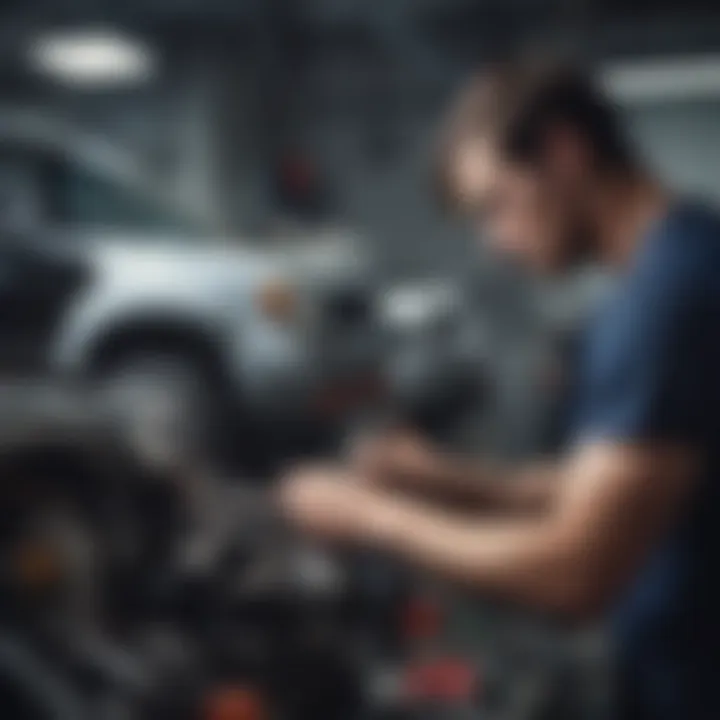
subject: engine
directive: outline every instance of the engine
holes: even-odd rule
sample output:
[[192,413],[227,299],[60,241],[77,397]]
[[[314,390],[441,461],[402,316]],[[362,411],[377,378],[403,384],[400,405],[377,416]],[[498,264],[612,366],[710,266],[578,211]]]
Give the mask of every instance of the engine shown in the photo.
[[211,477],[149,467],[133,453],[101,409],[71,391],[56,392],[44,387],[9,390],[3,406],[7,421],[0,423],[0,546],[3,618],[0,628],[0,694],[5,716],[12,720],[122,717],[142,719],[250,718],[327,719],[360,717],[368,701],[368,686],[377,668],[399,656],[401,641],[399,617],[407,590],[403,574],[364,555],[331,556],[293,536],[274,515],[268,487],[225,482]]

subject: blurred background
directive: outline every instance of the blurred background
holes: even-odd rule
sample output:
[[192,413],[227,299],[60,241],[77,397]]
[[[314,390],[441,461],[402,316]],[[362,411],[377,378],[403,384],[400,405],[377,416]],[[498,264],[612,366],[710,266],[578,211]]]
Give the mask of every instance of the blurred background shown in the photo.
[[5,0],[0,7],[0,396],[0,689],[4,718],[248,719],[610,718],[612,694],[601,630],[569,632],[429,583],[380,557],[330,556],[291,537],[272,514],[267,494],[277,470],[295,458],[340,453],[353,433],[396,421],[414,425],[448,447],[509,458],[554,451],[561,441],[575,341],[607,281],[593,267],[545,288],[484,250],[470,230],[443,216],[433,199],[430,169],[437,126],[448,99],[473,69],[515,47],[539,46],[568,51],[597,68],[652,165],[676,187],[712,196],[720,191],[720,10],[712,0],[384,0],[124,0]]

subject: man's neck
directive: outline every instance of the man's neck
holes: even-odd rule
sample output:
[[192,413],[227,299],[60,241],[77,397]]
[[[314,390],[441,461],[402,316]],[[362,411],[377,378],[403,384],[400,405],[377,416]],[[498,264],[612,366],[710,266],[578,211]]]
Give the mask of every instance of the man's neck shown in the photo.
[[618,268],[627,267],[651,226],[663,217],[669,209],[671,198],[668,192],[656,181],[641,173],[636,173],[608,180],[599,190],[595,209],[599,231],[598,236],[601,258],[606,264]]

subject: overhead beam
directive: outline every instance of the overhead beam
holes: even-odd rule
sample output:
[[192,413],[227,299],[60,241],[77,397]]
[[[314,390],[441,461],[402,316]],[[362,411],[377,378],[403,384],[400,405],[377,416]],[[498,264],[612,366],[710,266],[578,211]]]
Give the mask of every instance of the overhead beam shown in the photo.
[[623,104],[652,103],[652,102],[720,98],[720,54],[707,54],[706,55],[679,57],[671,59],[646,59],[629,62],[616,62],[607,64],[602,71],[603,79],[611,93]]

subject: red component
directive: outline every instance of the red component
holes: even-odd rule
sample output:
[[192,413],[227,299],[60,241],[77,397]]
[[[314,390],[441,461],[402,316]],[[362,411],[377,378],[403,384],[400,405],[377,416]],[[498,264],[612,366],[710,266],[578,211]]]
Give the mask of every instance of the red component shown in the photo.
[[281,164],[281,175],[282,181],[287,190],[293,192],[304,193],[313,189],[316,181],[316,174],[315,169],[310,161],[301,156],[291,156],[284,159]]
[[465,701],[471,699],[477,691],[479,686],[479,679],[476,671],[467,661],[460,659],[446,658],[428,662],[407,670],[404,680],[404,693],[407,698],[414,701]]
[[444,620],[442,610],[438,603],[429,598],[417,597],[409,600],[401,619],[401,624],[404,635],[407,640],[415,641],[437,637],[443,629]]
[[317,397],[314,404],[321,415],[326,416],[336,416],[353,409],[367,405],[382,398],[385,392],[385,383],[380,375],[373,373],[333,384],[323,390]]
[[220,687],[211,692],[206,699],[203,716],[203,720],[265,720],[268,716],[262,697],[252,689],[240,686]]

